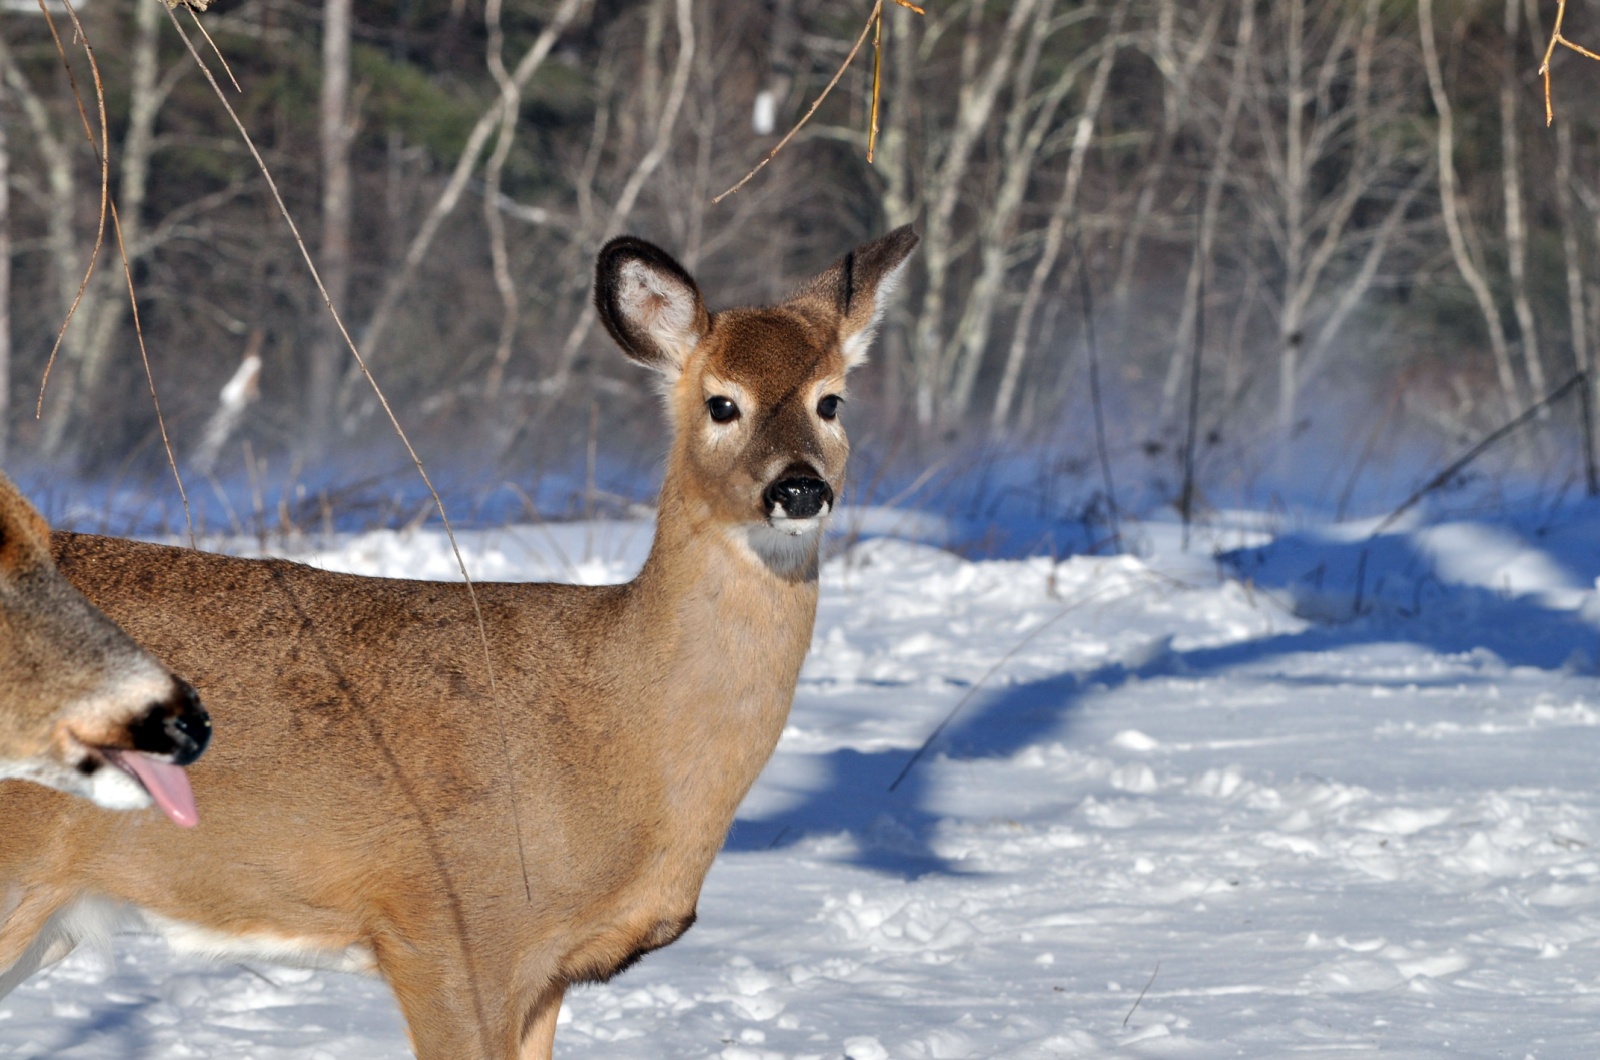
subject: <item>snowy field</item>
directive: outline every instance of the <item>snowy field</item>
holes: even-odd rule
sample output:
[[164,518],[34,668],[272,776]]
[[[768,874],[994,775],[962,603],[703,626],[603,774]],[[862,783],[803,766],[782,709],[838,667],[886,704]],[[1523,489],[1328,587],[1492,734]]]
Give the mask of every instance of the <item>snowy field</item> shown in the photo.
[[[875,512],[825,569],[822,609],[790,724],[706,884],[695,930],[608,985],[572,991],[561,1017],[557,1056],[621,1058],[1287,1057],[1379,1052],[1398,1057],[1600,1057],[1600,683],[1600,509],[1571,509],[1524,520],[1418,522],[1369,541],[1370,525],[1271,532],[1259,517],[1222,518],[1184,553],[1170,525],[1132,527],[1130,556],[971,562],[929,544],[939,527]],[[172,957],[154,940],[129,935],[105,952],[81,952],[0,1002],[0,1057],[322,1060],[408,1056],[400,1018],[381,981],[263,966],[208,966]],[[642,560],[650,525],[613,523],[474,532],[461,537],[476,577],[622,580]],[[452,578],[456,571],[439,533],[361,535],[295,558],[361,573]],[[895,791],[888,790],[916,748],[954,710],[954,719]]]

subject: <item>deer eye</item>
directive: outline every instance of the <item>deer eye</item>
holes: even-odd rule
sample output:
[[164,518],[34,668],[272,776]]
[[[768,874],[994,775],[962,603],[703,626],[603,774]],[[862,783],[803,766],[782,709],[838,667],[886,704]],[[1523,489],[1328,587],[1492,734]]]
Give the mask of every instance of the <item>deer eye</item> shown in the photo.
[[738,417],[740,413],[737,405],[727,397],[721,396],[714,396],[706,400],[706,405],[710,416],[713,421],[719,423],[727,423]]
[[820,399],[817,408],[818,415],[825,420],[835,420],[842,399],[837,395],[827,395]]

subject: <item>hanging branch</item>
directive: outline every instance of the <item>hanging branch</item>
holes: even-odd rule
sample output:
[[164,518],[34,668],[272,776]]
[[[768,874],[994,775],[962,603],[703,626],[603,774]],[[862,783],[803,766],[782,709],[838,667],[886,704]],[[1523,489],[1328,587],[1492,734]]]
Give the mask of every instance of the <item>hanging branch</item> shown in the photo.
[[[855,43],[831,79],[801,118],[757,165],[734,185],[710,200],[714,206],[739,190],[769,164],[811,118],[845,73],[864,44],[869,33],[873,34],[874,60],[871,102],[871,114],[867,154],[868,164],[872,162],[878,128],[878,121],[881,62],[881,28],[884,0],[876,0],[867,22]],[[893,0],[900,5],[920,15],[926,10],[907,0]]]
[[1551,36],[1539,72],[1544,84],[1544,96],[1547,121],[1547,127],[1553,123],[1553,109],[1551,101],[1551,84],[1550,65],[1551,59],[1557,45],[1564,46],[1593,60],[1600,61],[1600,55],[1578,45],[1564,37],[1561,31],[1567,0],[1558,0],[1558,8]]
[[[187,492],[176,462],[154,380],[140,319],[138,303],[128,254],[115,204],[109,196],[109,141],[103,83],[91,43],[70,0],[62,0],[73,25],[76,39],[83,47],[89,63],[96,96],[100,123],[100,139],[96,138],[58,31],[44,0],[38,1],[66,72],[87,139],[101,170],[101,207],[95,247],[83,280],[58,334],[41,381],[36,418],[41,415],[46,383],[63,338],[88,284],[104,238],[105,220],[109,212],[126,284],[136,336],[161,439],[181,500],[190,547],[197,547]],[[71,415],[70,408],[62,414]]]
[[[47,384],[68,328],[78,309],[94,271],[104,240],[109,201],[109,150],[101,152],[91,126],[75,76],[53,19],[44,0],[38,0],[40,10],[44,15],[60,57],[87,136],[101,167],[100,203],[95,242],[82,279],[59,330],[42,374],[35,416],[41,418]],[[109,144],[104,97],[91,44],[80,28],[78,38],[88,56],[95,83],[102,139]]]
[[521,821],[520,800],[515,771],[510,768],[509,740],[481,604],[441,498],[423,464],[331,298],[311,255],[270,171],[245,126],[170,6],[167,13],[193,60],[199,68],[236,128],[261,173],[313,281],[339,333],[417,471],[437,510],[467,591],[477,628],[497,724],[501,751],[507,767],[508,796],[522,879],[528,901],[532,902],[532,890]]

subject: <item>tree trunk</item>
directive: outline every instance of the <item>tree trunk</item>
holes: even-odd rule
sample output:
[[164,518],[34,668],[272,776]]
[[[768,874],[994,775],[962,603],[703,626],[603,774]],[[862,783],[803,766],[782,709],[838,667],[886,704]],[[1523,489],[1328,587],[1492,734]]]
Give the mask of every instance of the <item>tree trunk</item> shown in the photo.
[[[10,373],[12,342],[10,303],[11,228],[9,187],[10,181],[10,156],[5,122],[0,120],[0,465],[4,464],[8,455],[10,412]],[[4,80],[0,77],[0,111],[3,111],[6,93]]]
[[1232,147],[1244,98],[1249,61],[1254,55],[1255,7],[1249,0],[1241,3],[1227,98],[1204,193],[1198,236],[1186,279],[1184,295],[1162,391],[1162,421],[1169,421],[1175,412],[1184,377],[1184,368],[1192,357],[1193,335],[1198,312],[1202,278],[1209,269],[1214,247],[1222,199],[1233,158]]
[[492,275],[502,303],[501,322],[494,355],[484,385],[484,397],[492,402],[497,396],[511,355],[520,313],[517,292],[510,267],[504,219],[499,204],[503,168],[513,143],[521,106],[521,93],[504,66],[501,0],[487,0],[484,16],[488,27],[487,65],[502,95],[502,113],[497,139],[485,170],[484,218],[490,241]]
[[[1000,41],[983,46],[981,0],[973,5],[963,52],[963,75],[954,122],[942,159],[928,184],[929,205],[921,247],[927,285],[917,321],[913,351],[916,368],[916,408],[919,425],[931,426],[940,414],[951,366],[944,334],[944,314],[949,274],[958,252],[959,234],[954,230],[954,216],[973,151],[986,128],[998,95],[1009,74],[1018,38],[1033,14],[1037,0],[1014,0]],[[988,66],[978,73],[979,56],[986,53],[990,56]]]
[[1588,373],[1589,400],[1584,403],[1585,415],[1590,418],[1584,425],[1587,463],[1592,467],[1598,455],[1593,451],[1595,397],[1600,396],[1600,380],[1595,379],[1589,350],[1582,255],[1577,232],[1572,187],[1573,178],[1572,139],[1569,123],[1563,122],[1556,126],[1557,154],[1555,185],[1566,275],[1572,350],[1576,370]]
[[1126,335],[1128,321],[1126,313],[1143,239],[1152,217],[1156,200],[1184,119],[1189,112],[1188,97],[1195,72],[1208,57],[1215,43],[1225,3],[1212,4],[1206,21],[1190,45],[1181,63],[1175,54],[1172,40],[1175,6],[1170,0],[1162,0],[1159,11],[1155,60],[1164,77],[1162,101],[1163,118],[1162,129],[1149,164],[1142,168],[1138,178],[1140,186],[1132,219],[1124,230],[1113,296],[1117,314]]
[[[63,319],[77,296],[85,267],[74,233],[77,185],[71,154],[56,133],[47,110],[7,48],[4,35],[0,33],[0,72],[19,103],[45,167],[47,203],[45,243],[53,274],[57,305]],[[75,395],[75,374],[84,328],[81,319],[62,336],[59,359],[42,397],[47,408],[42,411],[44,422],[39,448],[44,457],[56,456],[65,437]],[[92,292],[86,290],[78,311],[83,313],[86,302],[92,303]]]
[[[1517,126],[1517,48],[1520,13],[1517,0],[1506,0],[1504,11],[1505,57],[1499,96],[1502,139],[1502,175],[1508,267],[1512,290],[1513,306],[1521,338],[1521,349],[1532,395],[1536,398],[1542,397],[1548,389],[1539,348],[1537,324],[1528,294],[1526,271],[1528,232],[1524,215],[1520,177],[1520,147]],[[1549,409],[1541,409],[1540,418],[1549,418]]]
[[[128,318],[127,276],[108,220],[108,258],[93,272],[62,350],[65,363],[59,366],[62,386],[55,413],[46,419],[40,450],[53,458],[82,450],[83,425],[93,420],[112,352]],[[123,249],[131,267],[144,255],[144,214],[154,142],[154,125],[166,93],[158,81],[160,10],[142,2],[134,7],[135,33],[130,47],[131,69],[128,103],[128,125],[117,168],[117,207]],[[51,227],[63,289],[76,293],[86,263],[71,228],[74,206],[64,205],[61,228],[52,216]],[[65,204],[76,191],[69,153],[59,146],[48,163],[54,201]],[[78,331],[81,337],[72,341],[72,331]]]
[[[1045,241],[1025,295],[990,417],[991,431],[1004,430],[1026,355],[1031,321],[1042,295],[1043,284],[1053,270],[1063,244],[1069,216],[1076,212],[1079,191],[1095,125],[1107,94],[1110,78],[1120,47],[1120,37],[1129,5],[1128,0],[1120,0],[1112,10],[1107,28],[1105,49],[1099,58],[1082,110],[1074,123],[1074,135],[1061,191],[1046,228]],[[982,349],[973,348],[973,361],[957,392],[958,408],[963,412],[976,369],[976,357]],[[1087,269],[1089,263],[1083,262],[1080,267]]]
[[[364,352],[369,362],[381,355],[383,341],[393,317],[442,225],[458,205],[479,157],[489,137],[502,121],[505,96],[502,92],[476,120],[450,176],[413,237],[398,268],[389,275],[363,333]],[[556,41],[580,11],[587,0],[562,0],[561,5],[510,75],[519,92],[546,61]],[[345,376],[343,390],[348,394],[363,377],[353,367]]]
[[[917,16],[896,4],[889,4],[884,14],[888,30],[886,46],[892,66],[893,95],[884,101],[886,114],[879,140],[875,168],[883,175],[884,187],[881,198],[887,228],[892,229],[915,221],[919,204],[910,155],[912,109],[915,105],[915,73],[917,37]],[[882,342],[884,405],[897,420],[904,406],[909,373],[906,338],[901,327],[889,327]]]
[[[352,0],[325,0],[322,41],[322,75],[319,131],[322,171],[320,270],[331,306],[347,316],[351,260],[352,191],[350,89]],[[306,381],[307,429],[303,437],[312,455],[319,455],[332,438],[340,368],[345,355],[344,342],[330,312],[320,313]]]
[[1490,288],[1466,241],[1462,221],[1464,206],[1459,202],[1456,173],[1453,162],[1454,142],[1453,108],[1444,85],[1434,32],[1432,0],[1417,0],[1424,65],[1438,117],[1436,136],[1442,215],[1454,263],[1477,303],[1484,320],[1508,415],[1516,415],[1522,405],[1501,315]]

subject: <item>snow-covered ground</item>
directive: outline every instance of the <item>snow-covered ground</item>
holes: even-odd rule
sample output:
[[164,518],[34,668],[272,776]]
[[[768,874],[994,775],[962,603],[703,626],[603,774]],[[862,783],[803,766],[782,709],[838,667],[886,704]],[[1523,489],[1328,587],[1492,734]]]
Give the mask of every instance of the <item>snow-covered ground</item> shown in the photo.
[[[789,726],[707,882],[695,930],[608,985],[572,991],[558,1033],[557,1056],[627,1058],[1285,1057],[1377,1052],[1406,1057],[1586,1057],[1600,1055],[1600,691],[1600,510],[1578,509],[1540,519],[1417,523],[1369,541],[1370,525],[1269,533],[1257,517],[1225,517],[1185,553],[1172,526],[1133,527],[1133,556],[972,562],[898,534],[937,540],[938,526],[885,513],[846,523],[884,535],[848,542],[825,569],[822,611]],[[408,1055],[401,1023],[380,981],[264,966],[209,966],[175,958],[150,938],[120,937],[109,952],[81,952],[0,1002],[0,1058],[396,1058]],[[461,536],[476,577],[604,580],[628,577],[648,546],[648,523],[481,530]],[[454,563],[439,533],[359,535],[301,559],[365,573],[454,577]],[[928,755],[891,791],[915,749],[954,711]]]

